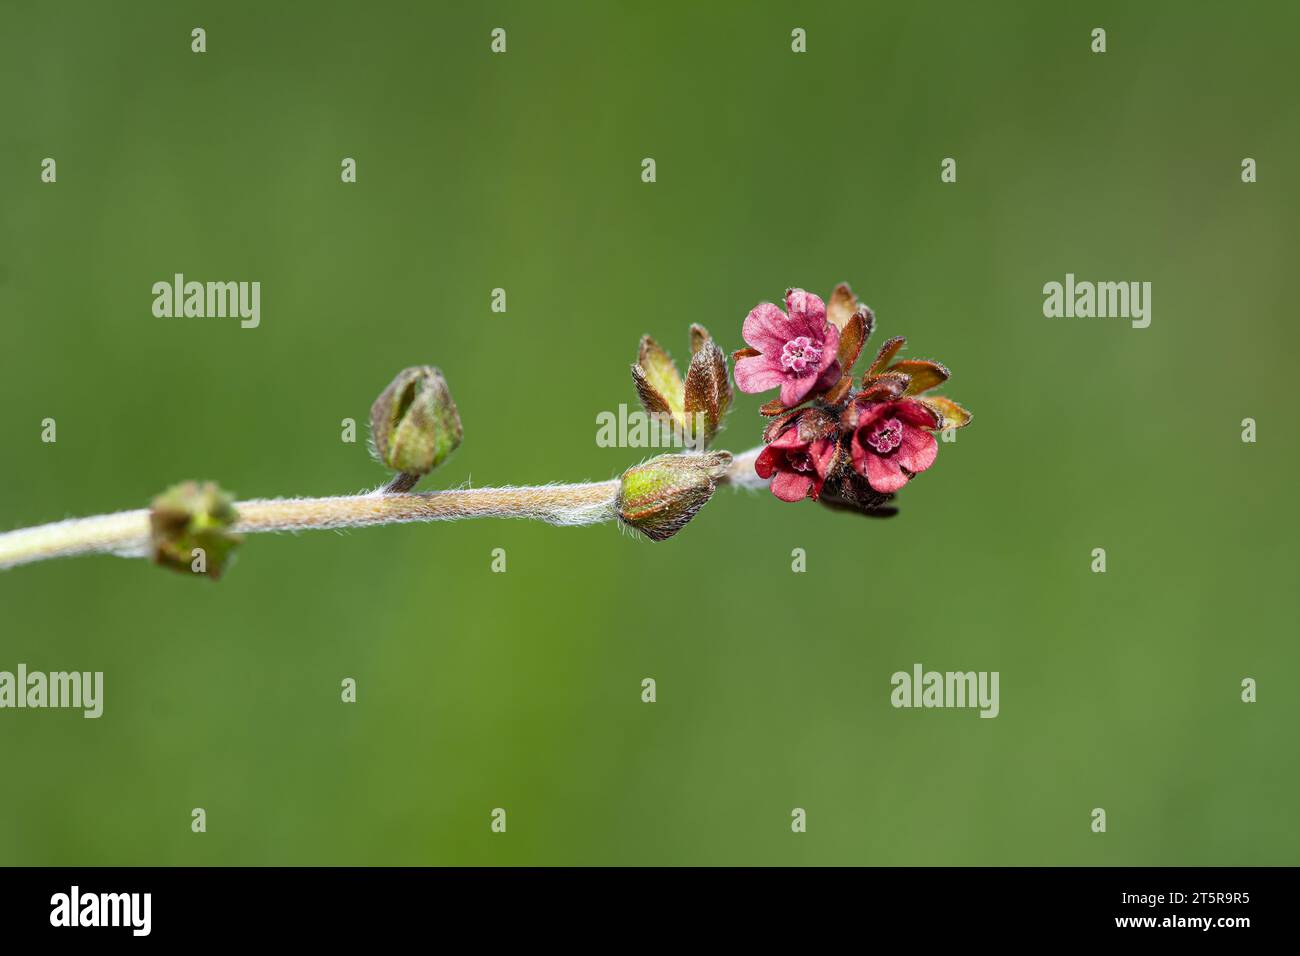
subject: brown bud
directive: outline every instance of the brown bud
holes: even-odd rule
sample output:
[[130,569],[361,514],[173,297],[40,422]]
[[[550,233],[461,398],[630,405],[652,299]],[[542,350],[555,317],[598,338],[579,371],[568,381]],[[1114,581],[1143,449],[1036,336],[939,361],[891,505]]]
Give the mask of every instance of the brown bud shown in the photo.
[[691,326],[692,356],[684,388],[685,433],[699,449],[707,448],[717,433],[729,407],[733,396],[725,355],[702,326],[696,324]]

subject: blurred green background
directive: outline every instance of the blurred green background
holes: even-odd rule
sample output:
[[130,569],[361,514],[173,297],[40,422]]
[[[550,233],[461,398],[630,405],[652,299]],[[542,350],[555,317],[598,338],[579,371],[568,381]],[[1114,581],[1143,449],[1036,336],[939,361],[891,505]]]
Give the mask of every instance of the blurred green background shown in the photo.
[[[108,556],[46,563],[0,574],[0,668],[104,670],[105,715],[95,722],[70,711],[0,711],[0,863],[21,864],[1297,864],[1296,434],[1287,377],[1297,351],[1296,11],[1283,4],[1102,3],[1067,12],[1039,4],[529,3],[332,4],[0,3],[0,528],[137,506],[180,478],[214,478],[243,497],[343,493],[377,486],[385,474],[340,434],[403,365],[431,362],[445,370],[465,421],[465,444],[424,488],[609,478],[644,453],[595,446],[596,414],[636,401],[627,370],[643,331],[685,355],[689,322],[704,322],[730,352],[748,309],[796,284],[822,293],[847,279],[879,318],[870,350],[893,334],[954,370],[948,390],[976,419],[899,498],[901,516],[882,523],[726,490],[677,538],[657,546],[614,530],[489,521],[251,538],[219,585]],[[938,670],[1000,670],[1002,715],[891,709],[889,676],[917,662]],[[1042,288],[1065,276],[1153,282],[1153,324],[1042,317]],[[195,280],[260,280],[263,321],[154,319],[150,286],[178,271]],[[765,396],[739,395],[720,447],[755,445]],[[358,160],[358,183],[339,183],[341,158]],[[1092,548],[1107,548],[1108,573],[1089,573]],[[508,833],[489,833],[492,808],[507,808]],[[508,53],[489,52],[491,28],[508,30]],[[942,158],[958,159],[958,183],[939,182]],[[808,833],[790,833],[791,808],[808,810]],[[1093,27],[1108,29],[1108,53],[1089,52]],[[208,833],[190,832],[190,808],[207,809]],[[343,677],[359,681],[357,704],[339,702]],[[1245,676],[1259,681],[1259,703],[1239,701]],[[640,702],[642,677],[658,680],[658,703]],[[1108,833],[1090,832],[1091,808],[1107,809]],[[45,156],[58,160],[58,183],[38,181]],[[1240,182],[1245,156],[1258,160],[1259,183]],[[58,443],[40,442],[42,418],[57,419]],[[207,54],[189,51],[194,26],[207,29]],[[792,28],[807,30],[808,53],[790,52]],[[507,289],[508,313],[488,309],[494,287]],[[1258,420],[1258,443],[1239,440],[1244,417]],[[657,183],[640,182],[641,158],[656,159]],[[492,549],[506,549],[508,573],[490,573]],[[791,573],[791,549],[806,549],[808,573]]]

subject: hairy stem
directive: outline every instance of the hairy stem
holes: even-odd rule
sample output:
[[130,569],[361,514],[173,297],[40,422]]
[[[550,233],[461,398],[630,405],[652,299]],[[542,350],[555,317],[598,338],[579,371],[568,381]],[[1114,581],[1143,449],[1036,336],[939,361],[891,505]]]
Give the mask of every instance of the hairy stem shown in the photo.
[[[385,488],[368,494],[318,498],[258,499],[235,503],[238,519],[231,530],[236,533],[276,532],[357,527],[400,523],[486,517],[517,517],[539,520],[558,525],[588,525],[616,519],[620,479],[594,483],[391,493]],[[150,510],[142,509],[105,515],[73,519],[0,534],[0,570],[47,559],[97,553],[134,557],[146,556],[150,550]],[[766,484],[754,474],[753,463],[761,448],[737,455],[721,482],[740,487],[756,487]]]
[[764,447],[759,446],[742,453],[734,454],[732,462],[720,484],[725,484],[738,488],[756,488],[767,487],[768,479],[759,478],[753,466]]
[[421,477],[419,474],[404,472],[399,472],[383,487],[382,491],[389,494],[402,493],[411,491],[418,483]]
[[559,525],[594,524],[613,519],[620,484],[618,480],[594,483],[512,488],[463,489],[420,493],[386,493],[307,499],[254,500],[236,503],[239,519],[231,530],[236,533],[343,528],[420,521],[452,520],[479,517],[524,517]]

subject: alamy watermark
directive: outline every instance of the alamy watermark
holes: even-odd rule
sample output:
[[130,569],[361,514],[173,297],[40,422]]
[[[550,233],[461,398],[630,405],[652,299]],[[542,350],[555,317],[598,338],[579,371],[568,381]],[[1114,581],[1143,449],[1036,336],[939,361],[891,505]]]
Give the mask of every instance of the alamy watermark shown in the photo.
[[603,411],[596,415],[596,445],[602,448],[680,448],[703,452],[707,446],[706,417],[704,412],[697,412],[689,416],[675,416],[669,413],[650,413],[620,404],[617,412]]
[[54,927],[129,927],[135,937],[148,936],[151,931],[151,892],[114,893],[82,892],[79,886],[73,884],[68,893],[57,893],[51,896],[50,925]]
[[183,274],[177,273],[170,282],[165,280],[154,283],[152,287],[154,298],[152,309],[153,315],[160,318],[184,317],[207,318],[239,318],[241,328],[257,328],[260,323],[260,281],[210,281],[206,282],[186,281]]
[[1042,290],[1044,296],[1043,315],[1050,318],[1128,318],[1133,328],[1147,328],[1151,322],[1151,282],[1076,281],[1074,273],[1067,273],[1064,283],[1053,281],[1046,283]]
[[978,708],[980,718],[996,718],[1000,712],[999,695],[1000,672],[952,672],[924,671],[921,663],[915,663],[911,672],[899,671],[891,676],[891,705],[896,708]]
[[28,671],[26,663],[19,663],[16,672],[0,671],[0,708],[56,708],[81,709],[85,718],[99,718],[103,711],[103,672],[52,672]]

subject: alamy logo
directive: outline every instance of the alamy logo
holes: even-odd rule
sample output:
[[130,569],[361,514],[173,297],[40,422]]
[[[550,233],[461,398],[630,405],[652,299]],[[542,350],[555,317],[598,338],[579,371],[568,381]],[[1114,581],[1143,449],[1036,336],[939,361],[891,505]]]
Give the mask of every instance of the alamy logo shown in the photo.
[[999,672],[949,672],[923,671],[921,663],[915,663],[911,673],[902,671],[893,674],[891,680],[894,689],[891,694],[891,705],[896,708],[980,708],[980,718],[996,718],[999,713]]
[[260,323],[260,281],[201,282],[185,280],[183,274],[177,273],[171,282],[160,281],[153,284],[153,315],[162,318],[182,317],[213,318],[238,317],[242,328],[256,328]]
[[1084,281],[1076,282],[1074,274],[1067,273],[1064,284],[1054,281],[1045,284],[1042,291],[1044,296],[1043,315],[1050,318],[1092,318],[1129,318],[1133,328],[1147,328],[1151,321],[1151,282],[1098,282]]
[[59,708],[82,709],[84,718],[99,718],[103,710],[103,672],[50,672],[28,671],[25,663],[18,663],[17,672],[0,671],[0,708]]
[[617,414],[611,411],[601,411],[596,418],[597,429],[596,444],[602,448],[681,448],[705,451],[707,437],[705,412],[695,412],[686,419],[688,427],[684,427],[670,412],[647,413],[638,409],[630,410],[624,402],[619,405]]
[[68,893],[56,893],[51,898],[50,925],[56,927],[131,927],[134,936],[149,936],[151,929],[151,893],[81,893],[78,886],[73,885]]

